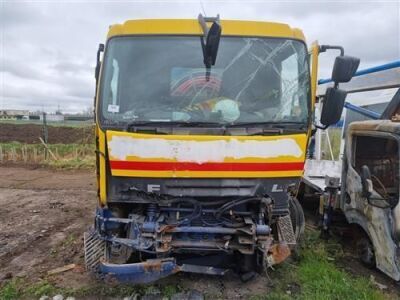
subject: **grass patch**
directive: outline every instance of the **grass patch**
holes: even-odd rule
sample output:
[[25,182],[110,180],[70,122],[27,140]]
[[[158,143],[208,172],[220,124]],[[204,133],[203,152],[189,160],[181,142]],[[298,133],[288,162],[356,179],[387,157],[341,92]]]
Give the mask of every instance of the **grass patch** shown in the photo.
[[44,280],[36,283],[28,287],[23,291],[23,295],[27,297],[34,296],[39,298],[40,297],[44,295],[54,295],[58,294],[61,289],[59,289],[52,284],[47,281],[48,280]]
[[93,285],[77,288],[61,288],[45,279],[37,282],[28,286],[24,284],[20,278],[19,280],[12,280],[0,287],[0,299],[3,300],[28,299],[37,299],[44,295],[52,297],[58,294],[63,295],[64,299],[69,296],[80,298],[96,296],[97,297],[127,297],[142,296],[146,294],[150,294],[159,295],[168,299],[169,299],[175,294],[183,290],[178,286],[170,285],[136,285],[120,284],[115,286],[111,286],[100,282]]
[[[64,298],[71,296],[79,298],[92,296],[101,297],[125,297],[139,295],[137,296],[142,296],[153,286],[140,286],[126,285],[108,286],[110,285],[100,283],[79,288],[61,288],[50,282],[44,279],[28,286],[24,285],[23,280],[12,280],[5,284],[0,289],[0,299],[3,300],[30,299],[37,299],[45,295],[51,297],[60,294],[64,296]],[[158,289],[155,286],[154,289]]]
[[17,280],[14,280],[7,282],[5,285],[0,288],[0,299],[3,300],[9,300],[18,299],[21,297],[21,293],[19,281]]
[[52,160],[43,162],[42,165],[45,166],[57,169],[62,169],[66,170],[75,169],[93,169],[95,166],[95,158],[93,157],[86,157],[84,158],[83,158],[60,159],[56,161]]
[[[86,127],[93,126],[94,122],[93,120],[81,121],[66,120],[66,121],[59,122],[51,121],[47,121],[47,125],[49,126],[60,127]],[[3,124],[24,125],[26,125],[33,124],[42,126],[44,121],[40,120],[21,120],[1,119],[0,121],[0,125]]]
[[312,300],[335,299],[351,299],[370,300],[391,299],[372,285],[373,284],[366,278],[353,276],[345,271],[336,266],[335,261],[339,259],[344,255],[341,246],[334,239],[326,242],[319,239],[319,232],[307,230],[299,260],[294,262],[286,262],[276,268],[274,272],[270,274],[273,287],[270,293],[263,295],[256,295],[250,299],[255,300],[296,299]]
[[330,140],[334,161],[339,159],[341,140],[341,136],[342,132],[341,128],[330,128],[325,130],[326,134],[322,134],[321,142],[322,158],[324,159],[331,160],[331,156],[327,137],[328,135]]
[[66,249],[72,247],[75,242],[78,238],[79,237],[73,234],[69,234],[64,240],[53,247],[49,250],[49,256],[53,258],[57,257],[58,253],[62,254],[64,249]]
[[179,286],[175,285],[166,285],[161,287],[161,294],[169,299],[170,298],[175,294],[182,291],[182,290]]
[[95,144],[49,144],[48,146],[50,150],[55,156],[56,160],[48,153],[46,159],[45,152],[45,147],[41,144],[25,144],[17,142],[12,142],[8,143],[0,143],[0,162],[13,162],[17,163],[21,162],[31,164],[36,164],[59,169],[87,169],[95,167]]
[[386,299],[386,295],[376,289],[369,280],[363,277],[355,277],[337,267],[334,262],[343,255],[342,249],[338,243],[332,242],[325,243],[315,238],[320,232],[309,232],[307,238],[296,273],[297,278],[301,288],[300,299],[372,299]]

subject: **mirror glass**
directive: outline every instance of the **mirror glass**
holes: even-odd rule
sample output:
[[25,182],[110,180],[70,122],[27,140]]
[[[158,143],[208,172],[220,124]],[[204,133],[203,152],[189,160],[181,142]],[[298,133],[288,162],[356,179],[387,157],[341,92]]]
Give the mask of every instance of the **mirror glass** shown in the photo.
[[332,73],[332,80],[337,83],[342,83],[349,82],[356,72],[358,68],[361,59],[349,56],[339,56],[337,57],[336,57]]
[[331,88],[327,88],[323,103],[323,107],[322,107],[320,123],[325,126],[329,126],[335,124],[340,120],[342,113],[345,99],[347,94],[346,91],[329,87]]

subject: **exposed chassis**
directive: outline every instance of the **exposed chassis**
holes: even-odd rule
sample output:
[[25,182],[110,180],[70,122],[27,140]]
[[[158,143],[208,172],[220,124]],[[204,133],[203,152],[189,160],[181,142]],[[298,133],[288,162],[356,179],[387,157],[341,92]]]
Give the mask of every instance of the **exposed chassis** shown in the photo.
[[[238,228],[228,228],[220,226],[184,226],[161,225],[154,221],[140,220],[140,217],[118,218],[112,216],[110,210],[98,208],[96,212],[94,230],[85,234],[85,255],[86,265],[89,270],[98,274],[106,280],[135,283],[148,283],[179,272],[187,272],[214,275],[223,275],[230,269],[215,267],[210,265],[186,263],[178,260],[172,254],[189,252],[194,253],[198,252],[230,253],[237,252],[248,256],[255,255],[263,270],[286,259],[290,254],[290,246],[296,243],[289,215],[278,218],[277,223],[281,228],[278,241],[273,238],[270,225],[256,224],[249,218],[245,218],[245,226]],[[131,263],[116,263],[110,262],[110,249],[120,248],[125,247],[134,251],[147,253],[152,246],[156,251],[156,258],[145,259],[139,262]],[[111,234],[117,229],[122,227],[129,228],[127,237],[123,238]],[[184,238],[191,235],[203,236],[210,236],[209,241],[202,239],[196,240]],[[213,237],[222,237],[233,237],[224,242]]]

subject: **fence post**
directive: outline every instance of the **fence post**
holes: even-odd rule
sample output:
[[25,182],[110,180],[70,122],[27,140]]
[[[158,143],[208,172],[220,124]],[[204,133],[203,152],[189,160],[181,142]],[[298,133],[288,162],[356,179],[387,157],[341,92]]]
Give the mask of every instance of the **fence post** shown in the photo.
[[33,158],[34,162],[37,162],[37,156],[38,152],[37,154],[37,149],[35,146],[33,149]]
[[11,149],[11,160],[14,162],[16,162],[16,150],[13,146]]
[[27,162],[27,146],[25,145],[24,144],[21,148],[21,152],[22,158],[25,163]]
[[44,146],[45,150],[45,160],[47,157],[47,153],[50,153],[53,159],[56,160],[57,160],[57,158],[54,154],[50,149],[48,146],[40,136],[39,139]]
[[[46,112],[43,112],[43,119],[42,134],[42,138],[44,142],[45,145],[47,145],[48,141],[48,130],[46,118]],[[47,160],[48,156],[48,149],[46,146],[44,152],[45,158],[43,159]]]

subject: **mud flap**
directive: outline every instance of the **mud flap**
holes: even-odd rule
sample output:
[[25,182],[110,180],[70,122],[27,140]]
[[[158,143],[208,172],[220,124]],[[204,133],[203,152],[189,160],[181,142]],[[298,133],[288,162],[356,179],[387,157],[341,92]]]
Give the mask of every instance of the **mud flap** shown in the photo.
[[279,242],[272,245],[268,250],[268,254],[264,256],[264,264],[265,272],[269,268],[277,264],[279,264],[288,258],[292,253],[291,249],[296,245],[296,235],[293,227],[292,220],[290,215],[285,215],[287,216],[282,216],[278,218],[277,223]]

